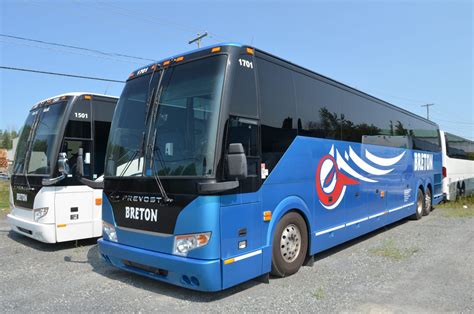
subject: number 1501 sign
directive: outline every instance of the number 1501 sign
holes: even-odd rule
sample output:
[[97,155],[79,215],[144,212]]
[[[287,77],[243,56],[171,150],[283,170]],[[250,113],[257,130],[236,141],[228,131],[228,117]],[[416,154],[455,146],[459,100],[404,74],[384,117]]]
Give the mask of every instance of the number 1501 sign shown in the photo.
[[88,114],[86,113],[75,112],[74,115],[75,113],[75,118],[84,119],[88,119]]

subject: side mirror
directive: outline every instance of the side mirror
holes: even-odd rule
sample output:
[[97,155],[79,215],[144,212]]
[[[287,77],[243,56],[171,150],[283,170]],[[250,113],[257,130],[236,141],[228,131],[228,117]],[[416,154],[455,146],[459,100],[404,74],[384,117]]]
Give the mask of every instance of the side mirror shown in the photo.
[[78,155],[76,161],[76,173],[79,177],[83,177],[84,175],[84,165],[83,152],[83,148],[79,148],[78,151]]
[[66,175],[69,174],[70,170],[66,153],[60,153],[58,159],[57,163],[58,165],[58,171],[62,174]]
[[[78,154],[76,162],[76,177],[77,175],[79,181],[84,184],[94,189],[103,189],[104,187],[104,183],[103,179],[101,180],[91,180],[84,178],[84,157],[83,148],[79,148],[78,150]],[[90,163],[90,153],[86,153],[86,157],[89,161]]]
[[58,171],[60,172],[60,176],[53,178],[48,178],[42,179],[42,185],[48,186],[51,185],[55,184],[60,181],[66,178],[70,171],[70,168],[68,164],[67,154],[65,153],[60,153],[58,159],[57,163],[58,167]]
[[241,143],[231,143],[229,146],[227,158],[228,170],[228,175],[233,179],[243,179],[247,178],[248,173],[247,166],[247,160],[243,146]]

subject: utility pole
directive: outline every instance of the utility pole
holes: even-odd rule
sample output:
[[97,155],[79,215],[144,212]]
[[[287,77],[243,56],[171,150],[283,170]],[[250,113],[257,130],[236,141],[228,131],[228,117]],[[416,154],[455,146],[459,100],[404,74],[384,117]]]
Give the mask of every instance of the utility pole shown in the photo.
[[429,108],[430,106],[434,106],[434,104],[424,104],[426,105],[421,105],[421,107],[426,107],[427,113],[427,117],[428,121],[430,119],[429,116]]
[[198,33],[196,38],[193,39],[188,42],[188,44],[191,44],[195,42],[197,43],[197,47],[200,48],[201,39],[209,35],[207,34],[209,33],[205,32],[201,35]]

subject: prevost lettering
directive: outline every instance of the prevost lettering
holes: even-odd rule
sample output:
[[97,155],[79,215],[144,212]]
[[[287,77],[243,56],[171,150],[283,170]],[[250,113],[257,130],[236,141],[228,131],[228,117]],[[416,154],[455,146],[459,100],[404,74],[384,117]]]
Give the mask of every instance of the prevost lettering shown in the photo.
[[140,207],[132,207],[126,206],[125,209],[125,218],[130,219],[146,221],[153,222],[157,222],[158,220],[158,209],[153,209]]
[[433,156],[432,154],[422,153],[414,153],[414,171],[422,171],[433,170]]
[[153,196],[148,196],[130,195],[124,195],[122,198],[123,201],[134,202],[154,203],[159,203],[162,199],[161,197]]

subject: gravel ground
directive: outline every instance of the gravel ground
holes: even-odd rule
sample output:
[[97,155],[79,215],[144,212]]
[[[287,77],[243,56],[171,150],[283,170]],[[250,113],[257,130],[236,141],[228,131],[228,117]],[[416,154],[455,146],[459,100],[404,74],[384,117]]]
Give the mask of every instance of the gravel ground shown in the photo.
[[403,221],[317,255],[314,267],[304,267],[296,274],[287,278],[270,280],[270,284],[251,281],[219,293],[201,293],[169,285],[114,269],[103,263],[99,258],[95,241],[84,241],[54,245],[43,244],[10,232],[5,220],[0,220],[0,312],[50,311],[61,312],[67,311],[82,312],[98,311],[143,312],[159,311],[265,312],[273,311],[350,312],[474,312],[474,218],[447,218],[441,213],[450,209],[437,209],[429,216],[419,221]]

